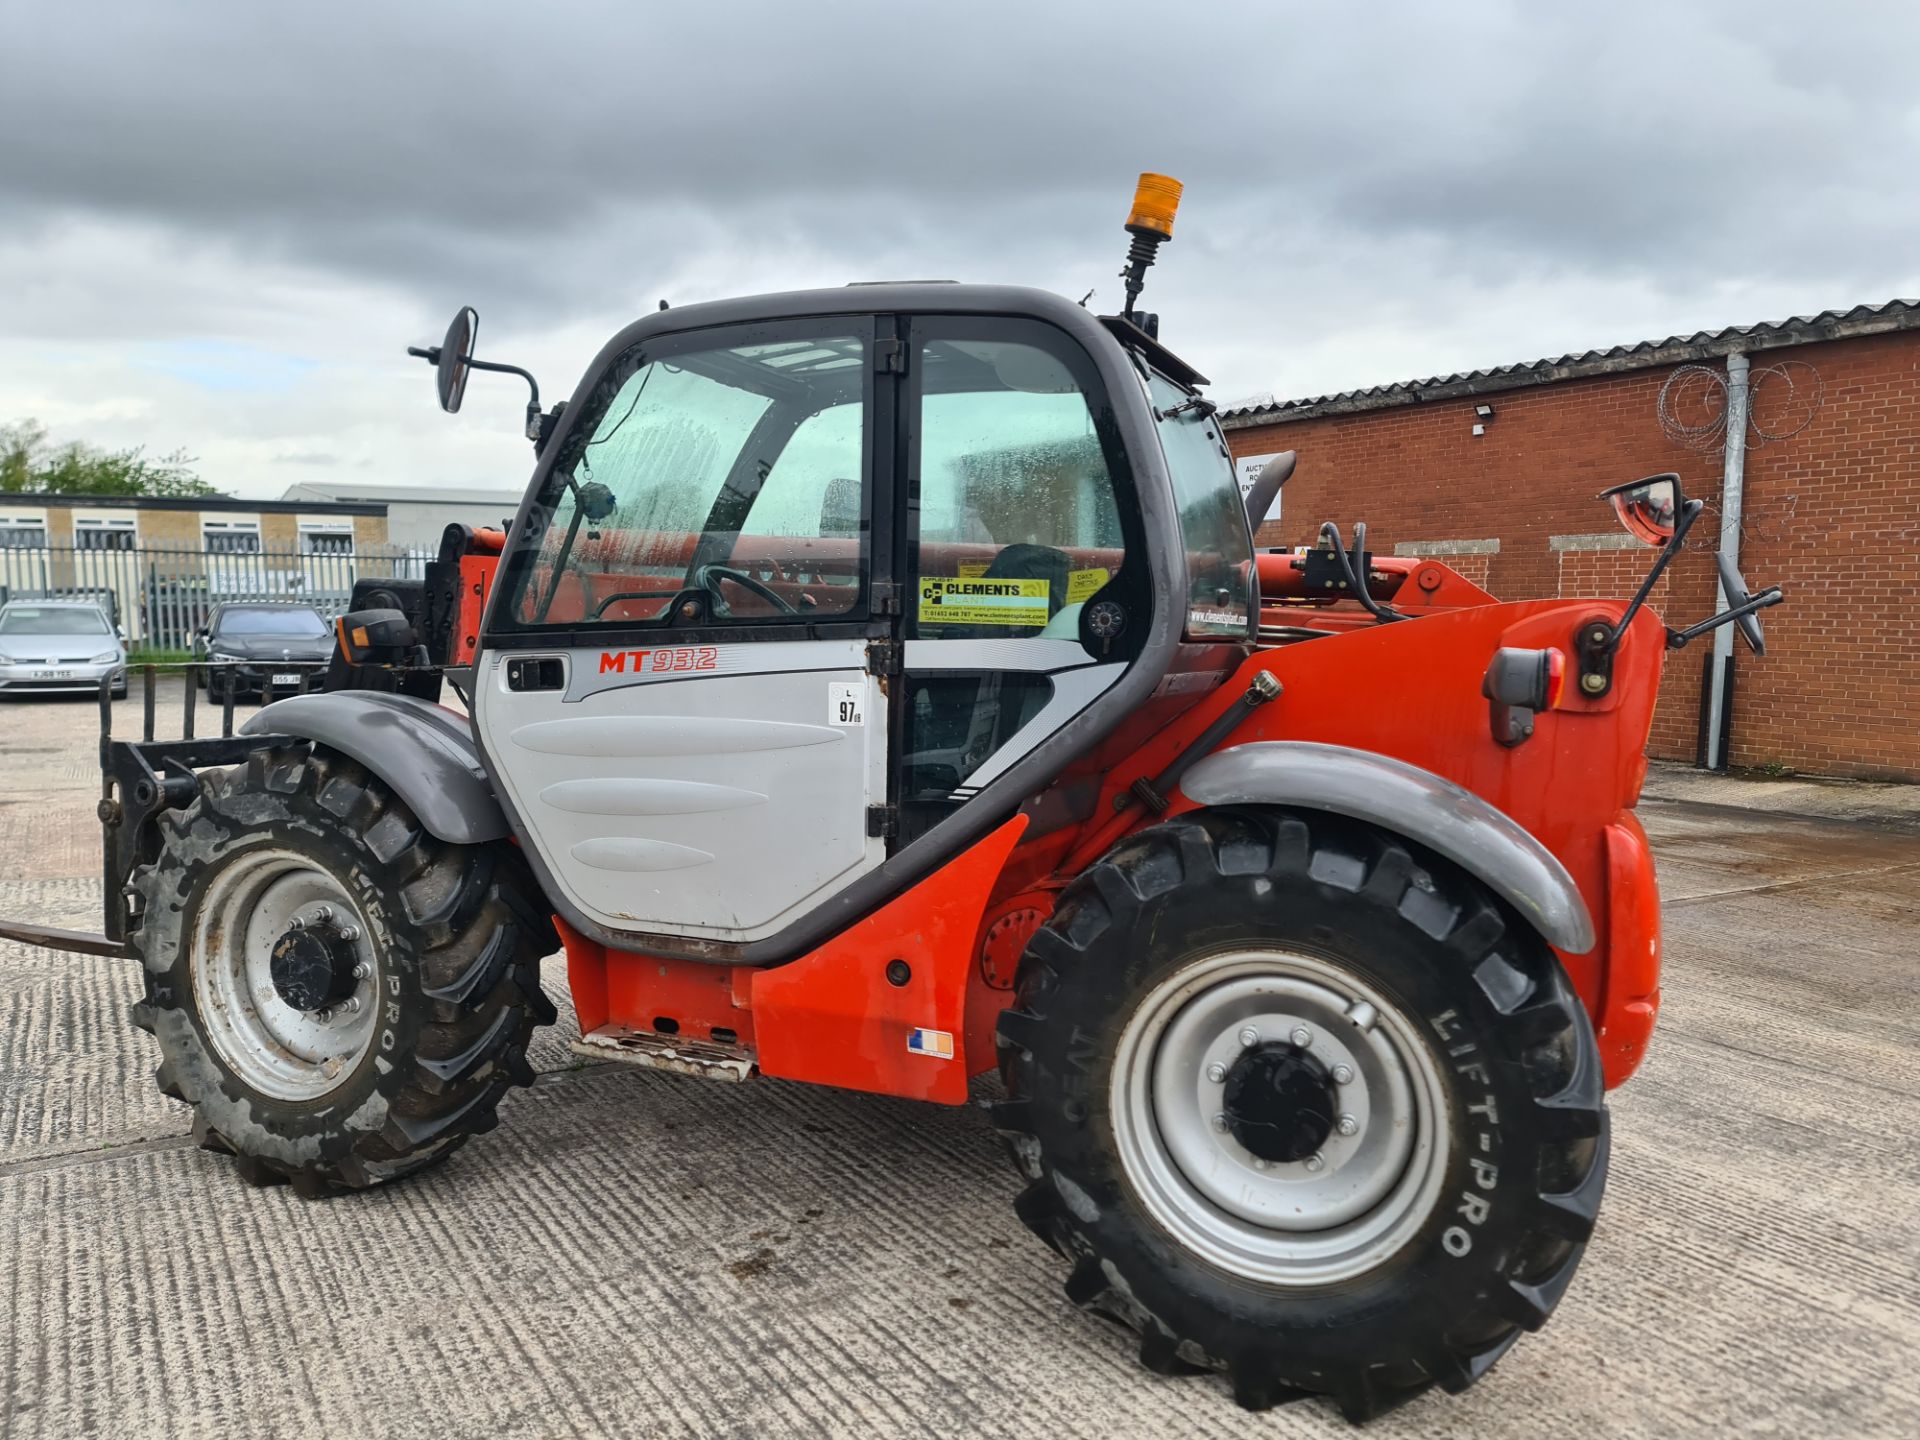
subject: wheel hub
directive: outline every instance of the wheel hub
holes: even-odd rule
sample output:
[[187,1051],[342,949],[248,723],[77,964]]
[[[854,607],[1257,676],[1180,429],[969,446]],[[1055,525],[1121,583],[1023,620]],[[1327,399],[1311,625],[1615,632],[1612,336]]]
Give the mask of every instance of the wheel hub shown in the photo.
[[1246,1151],[1267,1162],[1291,1165],[1318,1153],[1334,1131],[1338,1109],[1333,1077],[1327,1066],[1313,1053],[1286,1042],[1265,1042],[1243,1052],[1227,1073],[1223,1098],[1229,1133]]
[[357,985],[356,966],[359,962],[352,943],[332,926],[311,926],[286,930],[275,943],[270,954],[270,976],[274,990],[283,1002],[299,1012],[310,1013],[326,1010],[350,997]]
[[1192,1252],[1235,1274],[1267,1284],[1310,1286],[1343,1281],[1383,1263],[1418,1229],[1439,1199],[1447,1159],[1446,1092],[1439,1059],[1405,1012],[1355,968],[1316,953],[1265,948],[1208,954],[1171,973],[1143,997],[1121,1034],[1112,1066],[1115,1141],[1130,1184],[1153,1216]]
[[212,1049],[243,1084],[263,1095],[305,1103],[335,1091],[369,1057],[380,1032],[380,1008],[370,1002],[381,962],[365,916],[345,884],[307,854],[267,847],[232,858],[212,876],[198,906],[191,939],[194,998]]

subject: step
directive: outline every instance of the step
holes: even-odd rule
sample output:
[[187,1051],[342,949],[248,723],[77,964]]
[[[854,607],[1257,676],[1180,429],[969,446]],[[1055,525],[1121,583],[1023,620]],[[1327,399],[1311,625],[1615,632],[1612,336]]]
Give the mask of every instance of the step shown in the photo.
[[639,1066],[733,1082],[746,1080],[755,1072],[755,1053],[747,1047],[647,1031],[637,1031],[618,1024],[605,1024],[570,1044],[575,1053],[599,1060],[614,1060]]

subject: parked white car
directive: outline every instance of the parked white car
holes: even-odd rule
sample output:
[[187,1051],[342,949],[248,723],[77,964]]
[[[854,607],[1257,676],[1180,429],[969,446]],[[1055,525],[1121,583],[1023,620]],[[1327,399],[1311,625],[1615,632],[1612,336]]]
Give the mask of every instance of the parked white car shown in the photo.
[[127,690],[127,659],[124,641],[97,601],[74,599],[13,600],[0,607],[0,695],[54,691],[97,692],[102,678],[111,677],[114,697],[124,697]]

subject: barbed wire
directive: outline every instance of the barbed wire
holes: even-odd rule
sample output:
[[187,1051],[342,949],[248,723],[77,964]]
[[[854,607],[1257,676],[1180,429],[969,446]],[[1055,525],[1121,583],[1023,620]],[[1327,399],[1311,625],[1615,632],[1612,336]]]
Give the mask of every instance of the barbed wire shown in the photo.
[[[1699,454],[1724,450],[1727,424],[1727,379],[1722,369],[1693,363],[1676,368],[1663,385],[1655,405],[1662,434],[1673,444]],[[1809,361],[1787,360],[1748,371],[1748,444],[1754,446],[1780,442],[1800,433],[1809,425],[1824,401],[1824,384],[1818,371]],[[1763,408],[1769,419],[1762,423]]]

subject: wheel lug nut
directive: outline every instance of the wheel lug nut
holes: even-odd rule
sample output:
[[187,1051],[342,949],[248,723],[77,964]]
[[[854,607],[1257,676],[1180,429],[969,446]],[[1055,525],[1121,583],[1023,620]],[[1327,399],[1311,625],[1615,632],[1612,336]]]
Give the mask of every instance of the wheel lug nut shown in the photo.
[[1247,1026],[1240,1030],[1237,1037],[1239,1044],[1244,1048],[1251,1048],[1259,1042],[1259,1033],[1253,1026]]
[[295,915],[288,921],[288,929],[296,931],[304,930],[309,922],[305,917],[299,915]]
[[1341,1136],[1351,1136],[1357,1133],[1360,1124],[1355,1117],[1349,1114],[1342,1114],[1336,1122],[1336,1129]]
[[1298,1026],[1292,1030],[1289,1037],[1292,1044],[1297,1048],[1304,1049],[1310,1047],[1313,1038],[1312,1033],[1306,1026]]
[[361,1007],[361,1002],[357,996],[351,996],[342,1002],[341,1008],[348,1014],[357,1013]]
[[1305,1158],[1305,1168],[1310,1172],[1320,1172],[1324,1167],[1325,1161],[1321,1155],[1317,1153]]
[[316,1019],[322,1022],[328,1022],[332,1017],[332,1012],[331,1008],[323,1008],[313,1012]]
[[312,918],[314,923],[325,924],[333,919],[333,911],[331,906],[323,903],[315,907]]
[[371,967],[363,960],[355,965],[352,972],[353,978],[358,981],[365,981],[371,975]]
[[1214,1083],[1223,1083],[1226,1077],[1227,1070],[1224,1064],[1217,1062],[1208,1065],[1206,1072],[1207,1079]]
[[348,942],[357,941],[360,937],[360,932],[357,926],[349,924],[342,927],[339,933],[341,940]]
[[1254,1169],[1261,1171],[1266,1171],[1270,1169],[1270,1162],[1261,1158],[1256,1158],[1254,1162]]
[[1228,1117],[1222,1113],[1212,1117],[1211,1125],[1214,1131],[1224,1133],[1229,1129]]
[[1333,1067],[1331,1075],[1336,1084],[1343,1085],[1353,1083],[1354,1073],[1349,1065],[1340,1064]]

